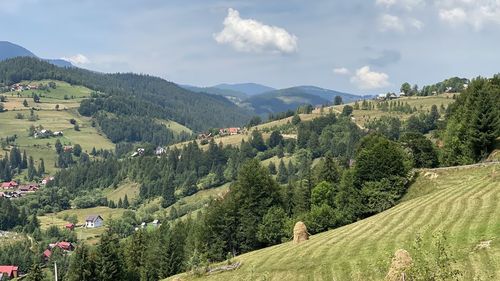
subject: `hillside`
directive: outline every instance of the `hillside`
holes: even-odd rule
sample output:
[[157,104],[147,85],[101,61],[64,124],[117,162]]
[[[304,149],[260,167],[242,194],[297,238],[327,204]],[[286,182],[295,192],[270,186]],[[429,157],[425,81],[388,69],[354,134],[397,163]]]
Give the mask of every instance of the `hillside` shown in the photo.
[[[43,90],[39,89],[19,92],[7,92],[3,94],[7,99],[3,106],[9,111],[0,113],[0,138],[17,135],[15,143],[21,150],[26,152],[35,159],[35,164],[38,164],[40,157],[44,159],[47,172],[55,171],[54,165],[58,156],[53,146],[58,138],[63,145],[81,144],[83,151],[90,153],[93,147],[97,149],[114,149],[114,144],[97,128],[92,126],[91,118],[80,115],[77,110],[82,100],[90,97],[91,90],[82,86],[73,86],[67,83],[53,80],[40,80],[38,81],[26,81],[22,83],[37,85],[41,84],[46,85],[52,81],[55,85],[55,89]],[[34,138],[28,134],[30,126],[41,126],[47,130],[64,132],[62,137]],[[33,103],[32,92],[41,97],[39,103]],[[30,108],[35,109],[34,114],[37,120],[30,121]],[[74,125],[69,122],[73,118],[79,126],[79,131],[74,130]],[[22,106],[25,99],[28,103],[28,107]]]
[[225,90],[229,90],[243,93],[247,95],[248,96],[252,96],[275,90],[274,88],[267,86],[255,83],[246,83],[228,84],[222,83],[224,84],[219,84],[212,87],[212,88],[216,88]]
[[[76,85],[80,85],[101,93],[98,97],[92,99],[87,102],[84,110],[80,109],[82,115],[91,116],[101,110],[117,115],[129,117],[137,117],[149,119],[156,118],[173,120],[194,130],[201,130],[213,127],[218,127],[240,125],[246,122],[249,118],[250,114],[223,97],[208,94],[191,92],[163,79],[146,75],[130,74],[104,74],[77,68],[59,68],[39,60],[31,58],[17,58],[0,62],[0,83],[8,85],[25,80],[57,79]],[[26,68],[31,69],[30,73],[22,71]]]
[[363,98],[363,97],[354,95],[316,87],[312,86],[300,86],[266,92],[262,94],[251,97],[244,102],[244,104],[255,111],[258,115],[266,115],[270,113],[274,113],[283,112],[289,110],[294,110],[298,107],[305,104],[310,104],[314,106],[318,105],[331,104],[335,96],[341,96],[345,104]]
[[[19,57],[31,57],[36,58],[37,56],[33,53],[27,49],[23,47],[13,43],[6,41],[0,41],[0,61],[12,58]],[[48,62],[54,65],[62,67],[72,67],[73,65],[69,62],[65,60],[61,59],[44,59]]]
[[179,85],[182,87],[186,89],[194,92],[203,93],[208,93],[210,94],[224,96],[228,98],[234,98],[238,100],[239,101],[246,99],[248,97],[245,93],[229,89],[226,89],[214,87],[199,87],[188,85]]
[[242,262],[242,266],[238,270],[196,278],[185,274],[173,277],[167,280],[228,280],[383,280],[388,270],[391,258],[395,250],[402,248],[408,250],[412,256],[416,253],[411,246],[419,233],[423,239],[423,247],[419,251],[427,251],[434,259],[433,235],[443,231],[447,239],[446,249],[457,261],[456,267],[464,274],[464,280],[497,280],[500,276],[500,246],[498,242],[500,207],[498,203],[500,175],[500,164],[493,165],[427,170],[420,171],[420,175],[409,191],[407,200],[382,213],[343,227],[312,236],[309,241],[296,245],[289,242],[238,256],[233,260]]

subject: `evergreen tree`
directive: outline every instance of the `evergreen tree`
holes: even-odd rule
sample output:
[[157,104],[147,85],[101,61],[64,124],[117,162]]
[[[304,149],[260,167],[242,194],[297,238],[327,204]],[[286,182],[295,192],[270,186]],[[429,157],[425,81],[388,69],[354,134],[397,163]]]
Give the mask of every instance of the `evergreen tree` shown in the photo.
[[38,168],[38,176],[42,177],[45,173],[45,168],[44,159],[42,158],[40,158],[40,162]]
[[43,272],[39,264],[38,263],[34,263],[30,269],[30,270],[27,276],[27,280],[30,281],[43,281],[45,277]]
[[120,247],[118,239],[114,234],[104,233],[101,237],[100,246],[98,247],[97,264],[96,268],[97,272],[98,280],[103,281],[107,281],[122,280],[123,276],[123,270],[121,260],[118,251]]
[[77,144],[75,144],[73,148],[73,155],[77,157],[79,157],[80,156],[82,152],[82,148],[81,145]]
[[96,266],[94,258],[91,254],[88,247],[84,244],[80,244],[75,250],[72,256],[66,276],[66,281],[97,281],[95,269]]
[[28,168],[28,179],[31,181],[36,177],[37,173],[36,169],[34,165],[34,161],[32,156],[29,157]]
[[123,203],[122,198],[119,198],[117,205],[117,208],[123,208]]
[[22,163],[20,168],[22,169],[26,169],[28,166],[27,155],[25,149],[23,152],[22,159]]
[[59,139],[57,139],[55,143],[55,147],[56,151],[57,154],[61,154],[63,150],[63,147]]
[[126,193],[123,201],[123,208],[128,209],[130,205],[129,203],[128,196]]
[[286,183],[288,180],[288,172],[285,165],[283,161],[283,159],[281,159],[278,168],[277,177],[277,181],[282,184]]

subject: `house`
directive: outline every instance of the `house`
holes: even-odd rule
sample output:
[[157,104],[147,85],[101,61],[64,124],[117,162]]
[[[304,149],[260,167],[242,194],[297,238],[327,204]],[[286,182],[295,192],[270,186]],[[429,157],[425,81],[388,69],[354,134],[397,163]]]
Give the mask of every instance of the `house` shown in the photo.
[[143,156],[145,152],[145,149],[143,148],[139,148],[130,156],[134,157],[139,156]]
[[34,183],[30,184],[28,184],[19,186],[19,191],[26,193],[27,192],[34,192],[38,190],[39,189],[39,185]]
[[157,147],[155,150],[155,155],[159,156],[160,155],[161,155],[167,152],[166,148],[162,147]]
[[54,177],[50,176],[51,177],[44,177],[46,178],[42,179],[41,184],[44,185],[48,184],[49,182],[54,180]]
[[6,265],[0,265],[0,279],[2,279],[5,277],[10,279],[13,278],[17,278],[18,276],[18,266]]
[[65,225],[65,228],[71,231],[73,231],[75,227],[75,224],[71,223],[69,223]]
[[241,128],[237,127],[233,127],[229,128],[221,128],[219,131],[219,135],[223,136],[226,135],[236,135],[241,133]]
[[11,182],[5,182],[1,184],[1,188],[5,190],[8,189],[13,189],[18,187],[18,183],[14,181],[9,181]]
[[99,215],[91,215],[87,217],[85,221],[85,227],[92,228],[101,227],[103,224],[103,218]]
[[58,242],[54,244],[49,244],[49,248],[53,249],[51,248],[57,247],[65,251],[72,251],[74,248],[73,244],[69,242],[63,241],[62,242]]
[[152,223],[153,227],[155,227],[156,228],[160,226],[159,220],[157,219],[155,219]]
[[55,131],[54,133],[53,131],[53,136],[58,137],[59,136],[63,136],[63,132],[59,131]]
[[69,152],[70,154],[73,150],[73,146],[64,146],[63,149],[64,152]]
[[43,256],[45,260],[49,260],[52,254],[52,251],[48,249],[47,249],[43,252]]

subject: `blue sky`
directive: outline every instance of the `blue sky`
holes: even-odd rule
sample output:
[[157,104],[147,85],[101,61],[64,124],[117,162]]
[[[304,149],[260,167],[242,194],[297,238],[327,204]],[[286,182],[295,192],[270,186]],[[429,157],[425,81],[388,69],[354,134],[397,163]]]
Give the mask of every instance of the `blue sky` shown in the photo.
[[359,94],[398,91],[402,81],[423,85],[436,82],[451,76],[458,76],[470,78],[480,75],[489,76],[500,71],[500,0],[329,0],[297,1],[260,0],[250,1],[171,0],[165,1],[103,0],[0,0],[0,40],[5,40],[22,45],[43,58],[69,58],[80,67],[107,72],[136,72],[156,75],[177,83],[208,86],[220,83],[254,82],[280,88],[298,85],[313,85]]

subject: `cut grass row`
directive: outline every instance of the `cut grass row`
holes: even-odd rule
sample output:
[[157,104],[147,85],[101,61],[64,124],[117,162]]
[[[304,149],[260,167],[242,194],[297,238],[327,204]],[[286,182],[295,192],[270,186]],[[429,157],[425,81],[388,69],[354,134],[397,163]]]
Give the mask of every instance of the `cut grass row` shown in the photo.
[[[498,200],[500,193],[500,164],[464,169],[434,170],[423,172],[409,191],[415,195],[395,207],[377,215],[349,225],[313,236],[307,242],[297,245],[286,243],[245,254],[234,259],[243,262],[243,267],[235,271],[203,277],[204,280],[383,280],[387,272],[392,254],[399,248],[404,248],[412,254],[412,244],[419,233],[424,238],[424,249],[431,249],[433,235],[440,232],[444,233],[448,239],[448,250],[457,261],[457,266],[464,274],[464,280],[498,280],[500,276],[500,204]],[[492,240],[489,248],[480,250],[475,247],[481,242]],[[182,275],[182,280],[198,279],[188,275]],[[419,189],[431,189],[422,192]]]

